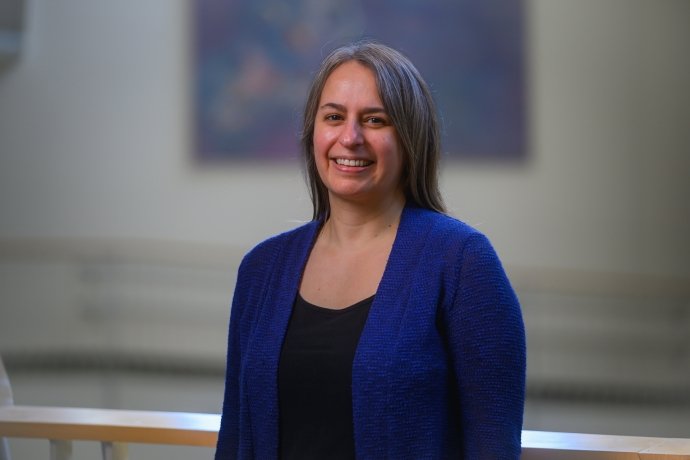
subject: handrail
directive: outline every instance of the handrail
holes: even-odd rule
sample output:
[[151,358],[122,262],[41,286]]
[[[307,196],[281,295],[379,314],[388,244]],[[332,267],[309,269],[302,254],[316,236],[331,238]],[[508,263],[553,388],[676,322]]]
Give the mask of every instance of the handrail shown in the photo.
[[31,406],[0,406],[0,437],[13,437],[76,440],[107,441],[114,442],[164,444],[211,447],[215,446],[221,416],[214,414],[175,412],[117,410],[105,409],[49,407]]
[[522,460],[679,460],[690,460],[690,439],[647,437],[612,435],[532,431],[524,430],[522,438]]
[[[144,443],[215,447],[220,418],[217,414],[72,408],[25,406],[0,406],[0,437],[40,438],[54,440],[85,440],[118,443]],[[690,439],[682,439],[534,431],[524,430],[523,435],[522,460],[564,460],[568,459],[597,460],[690,460]]]

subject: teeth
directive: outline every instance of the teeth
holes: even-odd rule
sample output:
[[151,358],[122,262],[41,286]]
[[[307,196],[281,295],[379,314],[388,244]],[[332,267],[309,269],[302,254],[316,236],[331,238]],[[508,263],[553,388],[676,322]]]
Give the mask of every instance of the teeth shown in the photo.
[[351,166],[362,167],[371,164],[371,162],[367,160],[357,160],[338,158],[337,160],[336,158],[336,163],[340,165]]

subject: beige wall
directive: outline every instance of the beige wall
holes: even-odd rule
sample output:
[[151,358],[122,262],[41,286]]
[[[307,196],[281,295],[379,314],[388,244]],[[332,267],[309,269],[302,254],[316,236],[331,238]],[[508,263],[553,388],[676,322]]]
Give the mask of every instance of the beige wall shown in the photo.
[[[233,165],[211,169],[194,166],[189,159],[189,120],[188,13],[185,1],[29,0],[22,61],[0,72],[0,257],[0,347],[0,351],[103,350],[136,355],[165,352],[222,362],[232,274],[240,252],[262,239],[310,217],[310,206],[298,165]],[[514,274],[532,273],[531,280],[515,276],[528,325],[530,382],[536,389],[551,376],[588,379],[596,383],[632,382],[639,367],[639,384],[654,380],[688,382],[687,350],[687,288],[681,286],[690,274],[690,4],[686,0],[528,0],[531,144],[528,160],[521,164],[445,164],[441,183],[452,212],[487,233]],[[220,409],[221,379],[190,380],[162,377],[62,376],[14,373],[15,400],[24,404],[75,405],[215,412]],[[568,404],[536,401],[527,406],[525,428],[687,437],[688,407]],[[44,443],[24,445],[13,444],[17,458],[37,458],[45,453]],[[99,238],[127,240],[115,259]],[[68,244],[38,245],[31,238],[69,238]],[[161,448],[140,458],[174,458]],[[599,277],[598,271],[632,273],[633,277]],[[634,274],[673,275],[660,283]],[[636,291],[635,279],[651,281]],[[644,293],[631,301],[630,291]],[[157,261],[172,259],[172,267]]]
[[[268,166],[230,165],[209,171],[189,163],[188,11],[184,1],[152,0],[145,2],[92,2],[81,0],[29,1],[22,61],[0,74],[0,237],[102,237],[171,239],[246,246],[309,217],[309,205],[298,165]],[[453,213],[489,234],[507,265],[690,275],[690,179],[690,26],[690,3],[685,0],[536,0],[529,2],[529,51],[532,146],[528,161],[519,165],[446,164],[443,173],[443,188]]]

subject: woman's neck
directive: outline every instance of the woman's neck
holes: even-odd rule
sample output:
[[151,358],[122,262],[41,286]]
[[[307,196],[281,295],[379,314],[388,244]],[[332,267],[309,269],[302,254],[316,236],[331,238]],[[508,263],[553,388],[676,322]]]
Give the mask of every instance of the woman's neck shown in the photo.
[[375,206],[336,200],[331,201],[330,215],[323,228],[321,234],[322,241],[327,244],[355,249],[366,245],[387,236],[395,235],[406,200],[402,194],[396,194]]

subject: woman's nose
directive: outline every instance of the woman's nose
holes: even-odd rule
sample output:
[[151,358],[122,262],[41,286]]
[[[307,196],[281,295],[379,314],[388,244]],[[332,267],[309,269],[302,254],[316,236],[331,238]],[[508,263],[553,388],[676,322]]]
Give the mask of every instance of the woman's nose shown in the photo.
[[361,126],[356,122],[350,122],[343,125],[339,140],[340,144],[347,148],[352,148],[362,144],[363,140]]

